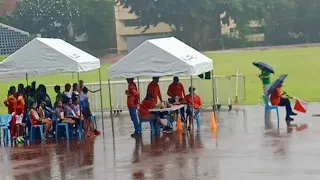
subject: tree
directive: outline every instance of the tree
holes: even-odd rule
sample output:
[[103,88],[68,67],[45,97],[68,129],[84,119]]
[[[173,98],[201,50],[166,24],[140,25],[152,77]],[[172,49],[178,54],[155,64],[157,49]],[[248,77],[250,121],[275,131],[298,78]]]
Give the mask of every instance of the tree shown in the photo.
[[[263,18],[268,17],[271,11],[279,6],[286,6],[290,4],[290,0],[211,0],[138,0],[119,0],[118,3],[123,6],[131,8],[130,13],[133,13],[137,15],[141,25],[147,29],[151,26],[155,26],[161,22],[164,22],[175,27],[176,31],[181,34],[184,39],[193,38],[200,34],[202,29],[209,27],[212,38],[219,38],[221,35],[221,24],[229,25],[230,18],[234,19],[236,24],[240,27],[247,26],[250,20],[255,20],[261,22]],[[221,19],[221,14],[225,13],[225,14]]]
[[[96,49],[98,48],[105,49],[110,35],[113,29],[113,10],[114,2],[111,0],[23,0],[18,3],[18,7],[15,11],[8,13],[0,19],[5,23],[24,30],[32,34],[40,33],[44,37],[61,38],[70,42],[73,43],[76,37],[84,34],[87,36],[90,49]],[[105,47],[99,47],[103,45]]]
[[91,49],[106,49],[108,42],[109,38],[115,34],[113,34],[114,28],[114,1],[110,0],[75,0],[77,1],[73,4],[77,14],[73,19],[75,34],[80,35],[84,33],[84,29],[88,39],[88,44]]

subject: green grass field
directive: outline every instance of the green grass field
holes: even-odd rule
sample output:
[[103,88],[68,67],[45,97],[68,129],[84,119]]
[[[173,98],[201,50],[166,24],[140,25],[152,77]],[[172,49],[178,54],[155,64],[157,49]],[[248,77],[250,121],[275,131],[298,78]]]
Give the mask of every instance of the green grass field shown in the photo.
[[[266,62],[267,63],[274,67],[276,74],[272,76],[272,80],[274,80],[281,74],[289,74],[284,84],[284,88],[289,94],[309,101],[316,102],[320,101],[320,97],[317,93],[319,89],[317,89],[318,83],[317,76],[317,72],[320,72],[320,63],[317,59],[320,55],[320,48],[299,48],[295,49],[283,49],[279,50],[257,51],[232,52],[228,53],[212,53],[206,54],[214,60],[215,75],[228,75],[235,74],[238,67],[240,72],[246,76],[246,98],[247,96],[246,104],[257,104],[259,99],[261,99],[262,87],[261,83],[258,77],[259,71],[257,68],[252,65],[252,62],[257,60]],[[77,78],[76,73],[73,78],[71,74],[59,74],[40,77],[31,77],[28,82],[37,81],[37,84],[43,84],[47,85],[62,84],[76,82]],[[25,79],[1,83],[0,84],[0,99],[6,99],[7,89],[12,85],[16,85],[19,83],[25,83]],[[98,71],[97,71],[80,74],[81,79],[88,83],[98,81]],[[206,82],[203,88],[205,91],[203,99],[213,99],[209,96],[211,89],[211,82]],[[101,70],[102,74],[102,80],[107,81],[107,69],[110,65],[104,65]],[[104,85],[103,92],[105,100],[103,104],[108,105],[107,89]],[[6,109],[1,102],[0,109],[0,113],[6,112]],[[54,94],[52,88],[48,89],[49,95],[54,99]]]

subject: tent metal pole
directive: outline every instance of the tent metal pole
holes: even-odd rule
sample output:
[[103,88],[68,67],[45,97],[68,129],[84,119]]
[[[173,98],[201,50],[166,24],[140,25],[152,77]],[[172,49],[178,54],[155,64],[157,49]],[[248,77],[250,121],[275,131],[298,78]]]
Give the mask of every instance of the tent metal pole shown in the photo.
[[[195,118],[194,113],[194,106],[193,108],[194,100],[194,93],[193,89],[191,89],[192,93],[191,96],[192,102],[191,106],[193,107],[191,109],[192,113],[191,113],[192,115],[191,120],[192,118],[191,124],[192,122],[191,126],[192,124],[192,128],[194,128],[194,116]],[[193,87],[193,78],[191,75],[191,87]]]
[[26,74],[26,79],[27,87],[29,85],[28,76],[28,74]]
[[[77,84],[79,85],[79,81],[80,77],[79,72],[77,74],[77,82],[78,80]],[[82,117],[82,112],[81,114],[82,110],[81,106],[79,106],[80,108],[80,120]],[[82,128],[83,126],[83,121],[80,121],[80,124]],[[79,99],[80,102],[80,97],[78,97]],[[73,75],[75,74],[73,73],[72,73]]]
[[212,106],[214,113],[216,109],[216,104],[215,89],[215,82],[214,73],[212,69],[211,73],[212,79],[212,92],[213,104],[213,108]]
[[77,74],[77,82],[78,80],[77,84],[79,84],[80,78],[80,76],[78,72]]
[[114,123],[112,111],[113,111],[112,104],[111,90],[111,86],[110,79],[108,79],[108,84],[109,94],[109,98],[110,112],[111,122],[112,128],[112,132],[113,138],[114,140]]
[[101,74],[101,68],[99,68],[99,78],[100,92],[100,101],[101,111],[102,123],[103,135],[104,137],[104,119],[103,108],[103,104],[102,89]]
[[137,77],[138,87],[139,97],[138,101],[139,99],[138,103],[140,104],[140,84],[139,77]]

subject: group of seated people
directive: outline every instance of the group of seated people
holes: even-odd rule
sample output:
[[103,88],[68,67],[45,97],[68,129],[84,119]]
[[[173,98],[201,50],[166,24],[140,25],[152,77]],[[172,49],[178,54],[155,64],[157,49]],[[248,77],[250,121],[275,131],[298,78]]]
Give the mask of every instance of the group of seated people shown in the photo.
[[24,141],[25,130],[26,126],[30,132],[31,126],[42,125],[44,126],[44,136],[45,140],[49,136],[53,136],[55,132],[55,128],[53,128],[53,123],[69,123],[70,128],[75,127],[76,124],[83,124],[83,129],[86,136],[87,137],[101,134],[95,129],[91,119],[91,114],[89,100],[87,95],[88,91],[93,92],[89,90],[83,85],[83,81],[80,81],[79,86],[75,82],[73,85],[73,90],[71,90],[71,84],[65,84],[65,91],[61,93],[59,85],[55,86],[54,89],[57,94],[56,99],[53,106],[51,100],[46,91],[46,87],[41,83],[36,89],[36,82],[32,82],[31,85],[26,87],[22,84],[18,84],[18,91],[13,85],[9,89],[7,98],[3,102],[8,109],[8,114],[12,115],[9,120],[10,132],[11,137],[19,142]]
[[[173,116],[175,119],[180,114],[181,119],[188,124],[188,130],[191,130],[194,118],[196,119],[198,128],[199,128],[200,116],[200,109],[202,104],[201,99],[195,92],[195,89],[192,85],[189,89],[189,94],[186,96],[183,85],[180,81],[178,77],[173,77],[173,83],[169,87],[167,93],[169,97],[168,101],[163,101],[159,85],[158,86],[159,78],[157,77],[153,77],[153,81],[149,83],[147,90],[147,94],[143,101],[139,104],[138,102],[139,96],[136,85],[133,81],[133,78],[128,78],[128,88],[126,91],[129,110],[130,115],[134,125],[135,131],[131,136],[133,137],[141,135],[141,126],[139,121],[150,121],[150,123],[154,123],[153,126],[161,126],[164,133],[172,133],[172,127],[168,125],[167,121],[161,121],[167,116]],[[150,112],[150,109],[157,108],[162,108],[171,107],[175,105],[179,105],[181,104],[187,105],[186,113],[187,117],[185,115],[185,111],[183,106],[181,109],[174,112]],[[138,111],[138,116],[135,114],[136,108]],[[158,98],[162,101],[158,104]],[[139,117],[139,120],[136,118]]]

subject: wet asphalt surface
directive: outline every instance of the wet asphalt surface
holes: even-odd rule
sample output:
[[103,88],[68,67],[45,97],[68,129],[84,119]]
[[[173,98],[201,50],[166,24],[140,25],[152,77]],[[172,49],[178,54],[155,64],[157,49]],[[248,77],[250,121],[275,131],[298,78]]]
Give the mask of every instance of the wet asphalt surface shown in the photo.
[[[58,180],[87,180],[118,180],[141,179],[159,180],[163,179],[170,180],[211,180],[215,179],[224,180],[238,179],[281,180],[285,179],[296,180],[307,179],[305,180],[320,179],[320,169],[318,165],[320,161],[320,118],[311,117],[320,109],[320,104],[310,104],[307,114],[299,114],[295,119],[295,123],[302,124],[308,124],[308,129],[288,133],[284,120],[280,120],[280,129],[276,130],[275,112],[271,119],[273,127],[264,127],[264,106],[246,106],[236,107],[231,111],[222,108],[217,114],[217,132],[210,130],[211,112],[202,112],[201,117],[201,129],[182,133],[174,133],[156,138],[150,136],[149,127],[147,123],[143,125],[143,137],[135,139],[131,138],[132,124],[129,116],[125,112],[118,116],[114,117],[114,139],[109,116],[104,121],[105,133],[99,136],[79,141],[75,139],[67,140],[48,139],[44,144],[38,141],[31,144],[0,147],[0,179],[35,180],[53,179]],[[284,118],[284,109],[280,108],[280,117]],[[101,127],[101,121],[98,121],[98,126]]]

